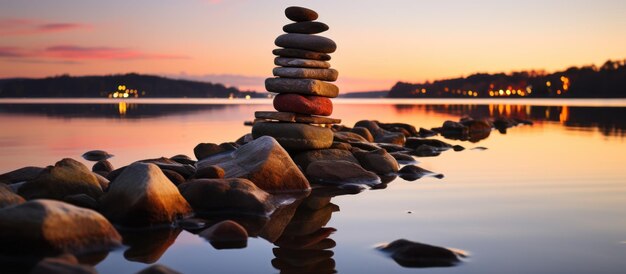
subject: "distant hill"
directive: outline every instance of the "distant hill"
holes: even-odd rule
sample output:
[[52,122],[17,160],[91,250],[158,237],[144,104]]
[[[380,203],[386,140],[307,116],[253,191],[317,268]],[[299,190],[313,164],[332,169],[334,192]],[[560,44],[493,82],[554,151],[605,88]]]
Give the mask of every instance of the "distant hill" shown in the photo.
[[266,97],[266,95],[253,92],[244,92],[232,87],[228,88],[221,84],[184,80],[171,79],[157,76],[134,74],[99,76],[61,76],[38,79],[27,79],[23,78],[9,79],[0,79],[0,98],[108,98],[118,91],[120,98],[125,91],[132,97],[149,98],[225,98],[231,97],[238,98],[249,96],[254,97]]
[[626,60],[614,61],[609,60],[599,68],[595,66],[572,67],[562,71],[548,74],[542,71],[526,71],[507,74],[502,73],[494,74],[475,74],[462,78],[449,79],[415,84],[411,83],[399,82],[394,85],[388,94],[388,98],[516,98],[520,97],[539,98],[626,98]]
[[385,90],[386,91],[372,91],[356,92],[344,93],[340,93],[339,98],[386,98],[389,91]]

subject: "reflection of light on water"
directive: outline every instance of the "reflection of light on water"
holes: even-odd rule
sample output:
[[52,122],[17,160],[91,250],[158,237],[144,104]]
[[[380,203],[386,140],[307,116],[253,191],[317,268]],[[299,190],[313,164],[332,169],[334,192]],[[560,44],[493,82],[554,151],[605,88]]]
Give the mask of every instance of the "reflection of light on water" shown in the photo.
[[531,114],[531,108],[533,108],[529,105],[526,105],[526,113],[529,117]]
[[559,116],[559,121],[562,123],[567,122],[567,121],[569,118],[569,110],[568,106],[563,106],[561,110],[561,112]]
[[127,111],[127,106],[126,102],[119,102],[118,105],[118,110],[120,115],[125,115]]
[[489,104],[489,115],[492,116],[493,116],[494,112],[494,106],[493,104]]

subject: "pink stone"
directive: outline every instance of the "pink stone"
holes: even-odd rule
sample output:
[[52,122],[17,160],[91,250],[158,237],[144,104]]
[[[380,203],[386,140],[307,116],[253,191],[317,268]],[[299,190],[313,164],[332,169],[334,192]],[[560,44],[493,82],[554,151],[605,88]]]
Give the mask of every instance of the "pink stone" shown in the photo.
[[291,112],[304,114],[324,116],[328,116],[332,114],[333,107],[330,99],[326,97],[316,96],[311,95],[311,96],[302,95],[290,93],[283,93],[275,96],[273,103],[275,110],[282,112]]

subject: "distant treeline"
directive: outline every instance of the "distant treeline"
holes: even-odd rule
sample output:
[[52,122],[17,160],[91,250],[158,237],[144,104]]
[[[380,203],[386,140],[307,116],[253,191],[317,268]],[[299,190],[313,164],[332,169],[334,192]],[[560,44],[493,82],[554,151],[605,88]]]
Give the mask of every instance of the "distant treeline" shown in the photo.
[[599,68],[594,65],[579,67],[572,67],[563,71],[548,74],[544,71],[525,71],[508,74],[501,73],[495,74],[474,74],[464,78],[458,78],[415,84],[399,82],[393,86],[388,95],[391,98],[496,98],[500,97],[509,98],[525,97],[536,98],[626,98],[626,60],[614,61],[609,60]]
[[185,80],[178,80],[155,76],[130,73],[132,74],[101,76],[85,76],[75,77],[66,75],[39,79],[0,79],[0,98],[99,98],[108,97],[119,90],[119,86],[134,91],[141,98],[226,98],[230,97],[241,98],[247,95],[251,97],[260,97],[267,96],[253,92],[243,92],[233,87],[226,87],[222,84],[218,84]]

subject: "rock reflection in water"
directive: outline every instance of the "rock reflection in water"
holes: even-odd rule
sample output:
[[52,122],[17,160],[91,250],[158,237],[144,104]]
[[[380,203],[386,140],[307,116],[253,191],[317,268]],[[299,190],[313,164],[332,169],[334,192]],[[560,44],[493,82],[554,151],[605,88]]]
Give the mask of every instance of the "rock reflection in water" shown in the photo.
[[123,237],[124,244],[130,246],[124,253],[125,258],[130,261],[140,262],[150,264],[159,260],[169,247],[173,244],[182,230],[178,228],[161,228],[157,229],[147,229],[119,230]]

